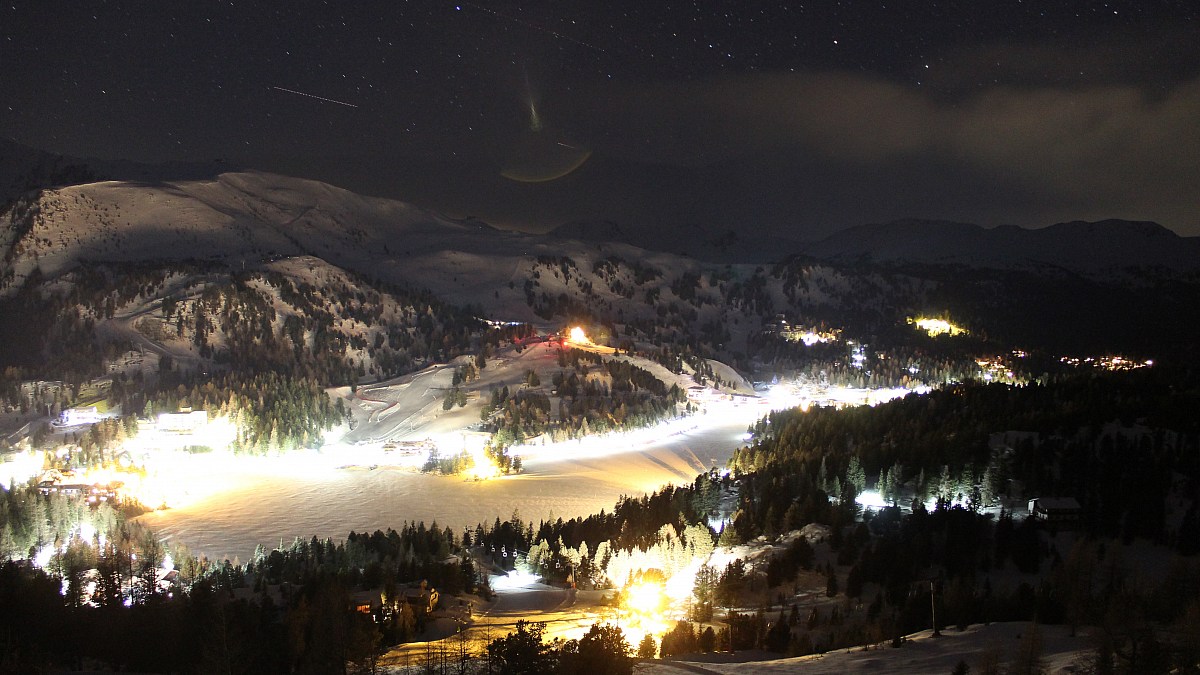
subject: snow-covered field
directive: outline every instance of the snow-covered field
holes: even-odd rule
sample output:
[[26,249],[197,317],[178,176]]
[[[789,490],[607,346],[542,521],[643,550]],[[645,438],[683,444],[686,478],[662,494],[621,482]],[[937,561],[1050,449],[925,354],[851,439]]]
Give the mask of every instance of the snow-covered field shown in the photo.
[[481,482],[423,474],[400,468],[341,468],[348,458],[334,453],[311,453],[264,459],[212,454],[196,456],[188,472],[191,482],[213,486],[177,508],[145,514],[141,520],[168,540],[177,540],[210,557],[238,556],[245,562],[259,542],[268,547],[290,542],[295,536],[343,539],[350,532],[400,527],[406,521],[434,522],[458,532],[477,523],[509,518],[516,509],[524,520],[576,517],[611,509],[621,495],[640,495],[669,483],[689,482],[713,464],[723,465],[741,441],[749,421],[736,418],[671,436],[665,435],[647,445],[634,446],[620,437],[611,438],[609,452],[565,452],[560,460],[543,453],[519,475]]
[[[146,514],[140,519],[166,539],[177,541],[211,558],[248,558],[258,544],[271,547],[290,543],[295,537],[344,539],[349,532],[402,527],[407,522],[421,521],[456,531],[519,514],[525,521],[579,517],[611,509],[621,496],[640,496],[670,484],[686,484],[711,467],[724,467],[736,448],[746,442],[748,427],[770,410],[804,404],[843,405],[848,397],[858,403],[884,391],[846,390],[815,385],[778,387],[766,396],[732,395],[707,386],[696,399],[700,412],[645,429],[554,443],[544,437],[511,450],[523,458],[523,473],[482,482],[418,473],[431,446],[448,456],[481,441],[486,434],[474,430],[492,388],[522,388],[527,371],[538,372],[546,383],[557,369],[557,347],[539,343],[519,351],[509,347],[494,354],[477,379],[463,385],[469,396],[467,406],[444,410],[442,402],[459,362],[436,365],[396,380],[361,387],[356,393],[346,386],[329,390],[352,410],[353,423],[331,432],[324,448],[264,457],[239,456],[225,451],[191,454],[171,445],[189,444],[220,448],[228,443],[214,438],[228,423],[210,419],[204,442],[191,442],[196,436],[155,436],[150,424],[126,447],[147,471],[144,480],[118,474],[102,480],[123,480],[130,492],[149,505],[169,504],[171,508]],[[5,458],[0,471],[19,482],[40,474],[40,460],[18,453]],[[646,359],[624,355],[615,358],[632,361],[687,391],[696,384],[689,374],[675,375]],[[751,389],[732,372],[724,376],[736,391]]]
[[[766,398],[731,396],[709,389],[700,413],[649,428],[573,441],[514,447],[525,463],[523,473],[482,482],[418,473],[430,443],[448,456],[482,435],[470,430],[491,387],[518,387],[527,369],[541,372],[545,381],[556,366],[555,350],[540,344],[520,352],[503,349],[468,387],[473,398],[466,407],[443,411],[441,403],[455,367],[438,365],[394,381],[365,387],[352,394],[348,387],[330,391],[345,400],[354,414],[354,429],[341,429],[322,450],[299,451],[276,457],[244,457],[222,452],[196,455],[147,453],[155,491],[173,508],[146,514],[141,520],[168,540],[176,540],[211,558],[247,558],[259,544],[269,547],[290,543],[295,537],[344,539],[349,532],[402,527],[406,521],[421,521],[459,532],[478,523],[510,518],[516,510],[527,521],[579,517],[611,509],[621,496],[639,496],[670,484],[690,483],[700,472],[725,465],[735,449],[745,442],[747,428],[771,409],[807,403],[839,404],[848,393],[824,387],[786,387]],[[684,389],[695,383],[690,377],[666,374]],[[662,368],[637,357],[622,356],[646,367]],[[854,390],[852,399],[870,392]]]
[[[222,454],[200,455],[187,459],[194,464],[185,468],[189,486],[202,486],[177,508],[145,514],[141,519],[166,538],[178,540],[211,557],[247,557],[258,543],[272,547],[297,536],[342,539],[350,532],[400,527],[406,521],[436,522],[457,532],[480,523],[507,519],[517,510],[525,521],[584,516],[610,509],[622,495],[639,496],[669,484],[690,483],[696,475],[714,466],[723,467],[736,448],[745,443],[747,427],[773,407],[748,399],[708,402],[705,412],[648,429],[546,445],[515,448],[526,461],[522,474],[480,482],[418,473],[415,468],[425,456],[390,456],[376,445],[352,446],[334,444],[322,452],[298,452],[275,458],[236,457]],[[819,398],[825,405],[837,402],[832,398]],[[416,428],[427,429],[417,417]]]
[[[297,536],[342,539],[350,532],[401,527],[407,521],[422,521],[459,532],[480,522],[508,519],[517,510],[526,521],[584,516],[610,509],[622,495],[639,496],[669,484],[691,483],[699,472],[725,465],[735,449],[745,442],[747,428],[770,410],[806,403],[839,404],[845,399],[878,396],[884,392],[821,387],[784,388],[783,394],[762,398],[722,396],[712,391],[700,413],[649,428],[558,443],[513,448],[525,460],[523,473],[482,482],[417,473],[426,456],[387,450],[387,443],[431,439],[448,455],[469,441],[462,431],[478,417],[479,398],[464,408],[443,411],[440,402],[453,368],[436,366],[392,383],[366,388],[348,400],[356,417],[356,428],[321,451],[298,452],[275,458],[255,458],[216,454],[184,458],[190,464],[174,471],[187,476],[186,489],[194,491],[175,508],[144,515],[143,521],[168,539],[176,539],[211,557],[247,557],[257,545],[276,546]],[[481,399],[488,388],[507,383],[515,387],[525,369],[541,370],[554,364],[550,349],[540,347],[496,357],[472,386]],[[684,376],[678,383],[686,387],[691,379]]]

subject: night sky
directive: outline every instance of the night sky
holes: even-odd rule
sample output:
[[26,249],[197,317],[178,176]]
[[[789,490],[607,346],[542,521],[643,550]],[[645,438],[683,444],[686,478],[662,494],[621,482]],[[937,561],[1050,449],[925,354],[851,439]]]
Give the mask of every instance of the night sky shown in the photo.
[[225,159],[226,163],[318,178],[358,191],[403,199],[456,216],[475,215],[501,226],[541,231],[572,219],[609,220],[638,228],[688,224],[809,238],[857,224],[911,217],[1039,227],[1063,220],[1116,218],[1155,220],[1185,235],[1200,235],[1200,22],[1194,2],[1080,2],[1019,1],[766,3],[762,2],[407,2],[97,2],[66,0],[20,0],[0,5],[0,137],[67,155],[152,161]]

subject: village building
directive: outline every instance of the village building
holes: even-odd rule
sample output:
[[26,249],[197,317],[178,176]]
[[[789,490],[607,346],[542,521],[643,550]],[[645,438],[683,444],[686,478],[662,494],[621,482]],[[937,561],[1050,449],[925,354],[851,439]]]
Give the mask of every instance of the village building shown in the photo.
[[1074,497],[1063,497],[1047,498],[1043,497],[1030,500],[1028,505],[1029,517],[1047,523],[1066,523],[1078,521],[1081,511],[1081,506]]

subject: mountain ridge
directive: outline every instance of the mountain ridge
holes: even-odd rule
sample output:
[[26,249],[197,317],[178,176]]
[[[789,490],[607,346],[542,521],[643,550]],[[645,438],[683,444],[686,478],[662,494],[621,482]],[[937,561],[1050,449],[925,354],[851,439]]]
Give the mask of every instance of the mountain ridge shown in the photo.
[[1131,268],[1155,268],[1181,273],[1200,272],[1200,237],[1184,237],[1155,222],[1112,219],[1093,221],[1070,221],[1039,228],[1026,228],[1010,225],[989,228],[955,221],[908,219],[849,228],[803,246],[803,254],[816,259],[839,262],[907,263],[1029,270],[1056,268],[1092,274]]
[[791,238],[759,234],[748,236],[731,228],[708,228],[695,223],[663,224],[655,228],[638,228],[612,221],[613,220],[578,220],[565,223],[547,232],[548,237],[594,242],[620,242],[648,250],[660,251],[716,263],[756,263],[777,262],[789,252],[799,251],[802,243]]
[[209,178],[223,172],[236,171],[240,168],[219,159],[193,162],[179,161],[155,163],[69,156],[30,147],[9,138],[0,138],[0,204],[9,202],[23,195],[36,190],[112,180],[165,182],[170,181]]
[[[382,211],[422,212],[430,223],[455,224],[478,233],[534,237],[546,242],[574,241],[583,244],[623,244],[645,250],[680,255],[702,262],[759,264],[778,262],[797,255],[827,262],[942,265],[1104,275],[1116,270],[1139,268],[1161,275],[1200,273],[1200,237],[1184,237],[1154,222],[1111,219],[1096,221],[1068,221],[1038,228],[1003,225],[990,228],[963,222],[911,218],[849,227],[819,239],[805,240],[793,236],[756,233],[753,227],[705,225],[681,213],[677,220],[662,219],[652,227],[605,216],[567,221],[541,235],[512,232],[475,217],[456,218],[392,197],[371,197],[308,178],[293,178],[265,171],[235,169],[218,160],[211,162],[160,164],[72,158],[27,147],[10,139],[0,139],[0,196],[10,204],[39,190],[72,188],[101,180],[166,185],[220,180],[223,175],[259,176],[258,192],[249,196],[268,203],[272,194],[289,187],[268,188],[268,182],[321,186],[329,202],[344,201],[358,207],[369,202]],[[307,250],[319,256],[323,250]]]

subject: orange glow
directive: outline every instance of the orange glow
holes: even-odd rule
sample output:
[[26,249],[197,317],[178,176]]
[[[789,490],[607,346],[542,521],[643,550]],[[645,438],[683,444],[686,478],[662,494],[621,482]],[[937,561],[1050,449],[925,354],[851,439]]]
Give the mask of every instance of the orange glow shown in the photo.
[[665,598],[663,586],[657,583],[644,581],[626,587],[626,608],[632,613],[646,617],[652,617],[658,615],[662,610],[665,604]]
[[915,319],[910,318],[908,322],[912,324],[932,337],[944,334],[955,336],[968,333],[967,330],[944,319],[927,317],[919,317]]

